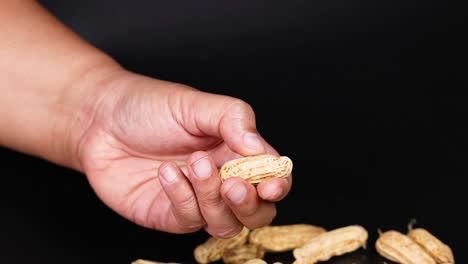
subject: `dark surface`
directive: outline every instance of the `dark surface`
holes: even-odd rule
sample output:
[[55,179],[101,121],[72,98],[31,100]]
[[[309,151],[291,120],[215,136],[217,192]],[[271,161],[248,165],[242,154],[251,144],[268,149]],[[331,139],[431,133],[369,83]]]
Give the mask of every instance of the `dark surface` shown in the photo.
[[[457,263],[466,263],[466,190],[463,178],[467,175],[468,112],[467,99],[455,90],[467,89],[466,42],[462,38],[466,31],[466,10],[449,2],[411,1],[272,1],[68,1],[43,0],[45,5],[78,33],[113,56],[129,69],[155,77],[189,84],[203,90],[240,97],[250,103],[256,111],[260,131],[281,153],[290,156],[294,162],[294,186],[289,196],[279,204],[275,224],[313,223],[330,229],[351,224],[363,224],[371,235],[368,249],[372,252],[378,228],[404,231],[411,217],[418,219],[419,226],[425,227],[453,247]],[[186,235],[169,235],[141,228],[119,217],[97,199],[83,175],[24,155],[1,149],[2,179],[0,186],[0,263],[128,263],[137,258],[191,263],[193,248],[207,237],[203,232]],[[384,263],[371,253],[359,251],[327,263]],[[284,260],[290,255],[275,256]]]

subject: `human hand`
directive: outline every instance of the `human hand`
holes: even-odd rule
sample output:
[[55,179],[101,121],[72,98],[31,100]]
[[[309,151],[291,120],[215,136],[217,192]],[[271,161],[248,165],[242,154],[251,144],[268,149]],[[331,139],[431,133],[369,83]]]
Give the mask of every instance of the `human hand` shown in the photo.
[[279,155],[256,131],[254,112],[248,104],[236,98],[206,93],[178,84],[153,79],[122,71],[118,78],[107,83],[92,109],[92,121],[79,142],[78,155],[81,165],[97,195],[109,206],[122,216],[143,226],[173,233],[186,233],[205,228],[207,232],[216,237],[230,237],[238,233],[244,225],[249,228],[255,228],[269,224],[276,215],[275,202],[280,200],[290,191],[291,177],[280,179],[275,178],[266,180],[255,187],[241,178],[233,178],[221,183],[218,174],[218,168],[227,161],[238,157],[266,153]]

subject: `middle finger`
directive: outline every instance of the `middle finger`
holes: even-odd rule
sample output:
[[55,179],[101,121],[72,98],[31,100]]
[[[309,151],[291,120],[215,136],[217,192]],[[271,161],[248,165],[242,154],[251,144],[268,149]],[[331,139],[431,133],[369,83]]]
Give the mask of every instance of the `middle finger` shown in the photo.
[[223,238],[232,237],[241,231],[243,227],[229,207],[223,200],[220,194],[221,181],[218,175],[218,172],[213,160],[206,152],[199,151],[192,154],[188,162],[188,177],[196,194],[200,210],[207,224],[206,231],[213,236]]

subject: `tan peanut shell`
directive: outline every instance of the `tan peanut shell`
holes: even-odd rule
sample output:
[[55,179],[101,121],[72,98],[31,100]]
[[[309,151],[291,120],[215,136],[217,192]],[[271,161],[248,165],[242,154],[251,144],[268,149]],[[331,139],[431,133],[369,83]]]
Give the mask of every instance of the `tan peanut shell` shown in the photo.
[[452,251],[449,246],[448,246],[442,242],[426,230],[421,228],[416,228],[418,229],[413,229],[408,232],[408,236],[427,252],[438,264],[455,264],[454,257]]
[[250,156],[229,161],[222,166],[220,170],[220,176],[223,181],[231,177],[240,177],[253,184],[258,183],[268,178],[276,177],[278,178],[287,177],[291,173],[293,164],[291,160],[286,156],[278,157],[271,155],[258,155],[256,156]]
[[139,259],[137,260],[132,262],[131,264],[176,264],[178,263],[169,262],[171,263],[163,262],[151,261]]
[[313,238],[302,247],[298,248],[293,251],[294,256],[296,259],[295,264],[312,264],[321,261],[326,261],[335,256],[337,256],[354,251],[361,247],[365,246],[368,236],[367,230],[360,226],[354,225],[352,226],[344,227],[323,233]]
[[261,259],[264,255],[265,251],[264,250],[261,246],[250,244],[245,244],[245,245],[227,250],[228,251],[225,251],[222,257],[224,263],[229,264],[242,264],[249,260],[257,258]]
[[268,264],[267,262],[261,259],[255,258],[257,259],[253,259],[249,260],[243,264]]
[[250,243],[262,246],[267,252],[282,252],[291,250],[302,246],[314,237],[326,232],[324,228],[306,224],[293,224],[295,225],[272,226],[267,226],[253,230],[250,234],[249,239]]
[[231,238],[227,239],[222,239],[211,237],[204,243],[196,247],[194,251],[194,257],[198,263],[208,263],[217,261],[221,259],[224,252],[229,249],[237,247],[243,245],[247,242],[249,231],[246,227],[237,235]]
[[415,242],[407,236],[397,231],[390,230],[386,232],[382,233],[376,242],[376,249],[380,255],[392,261],[403,264],[436,264],[433,258],[423,249]]

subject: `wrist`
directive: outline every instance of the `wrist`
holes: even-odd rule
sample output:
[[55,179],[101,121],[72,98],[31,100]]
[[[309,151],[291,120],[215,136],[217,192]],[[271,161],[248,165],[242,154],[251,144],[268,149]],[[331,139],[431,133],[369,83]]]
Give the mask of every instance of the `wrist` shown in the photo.
[[69,84],[63,90],[55,104],[57,116],[53,123],[53,130],[51,134],[50,145],[53,152],[53,161],[61,165],[83,172],[79,156],[80,145],[87,132],[92,125],[101,106],[101,102],[111,89],[115,80],[126,74],[126,71],[113,60],[104,56],[99,55],[89,63],[85,65],[74,74],[75,78],[70,78]]

